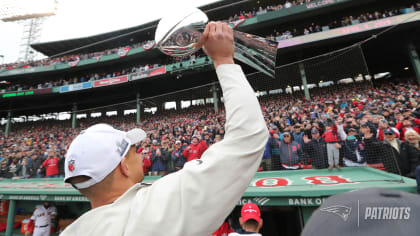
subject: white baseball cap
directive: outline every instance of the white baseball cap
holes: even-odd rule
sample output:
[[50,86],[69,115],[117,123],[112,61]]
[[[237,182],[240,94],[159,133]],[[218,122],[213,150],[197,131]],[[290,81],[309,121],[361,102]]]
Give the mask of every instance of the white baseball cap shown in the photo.
[[65,160],[65,182],[69,182],[70,179],[77,176],[87,176],[91,179],[81,183],[73,184],[74,188],[81,189],[87,188],[102,181],[107,176],[117,167],[121,160],[127,153],[130,147],[146,138],[146,133],[141,129],[136,128],[126,132],[118,130],[107,124],[96,124],[81,132],[72,142],[67,152]]

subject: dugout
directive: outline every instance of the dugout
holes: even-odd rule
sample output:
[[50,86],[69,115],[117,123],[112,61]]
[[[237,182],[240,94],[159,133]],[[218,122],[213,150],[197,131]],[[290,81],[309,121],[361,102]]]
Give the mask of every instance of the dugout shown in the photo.
[[[388,188],[416,193],[416,184],[415,180],[368,167],[354,167],[352,168],[344,168],[340,171],[336,170],[331,171],[310,169],[303,170],[259,172],[256,174],[242,198],[237,204],[230,217],[234,226],[238,226],[237,221],[240,214],[240,208],[244,203],[253,202],[260,206],[264,225],[262,229],[263,235],[275,236],[280,235],[299,235],[304,225],[308,220],[314,210],[329,196],[357,189],[372,187]],[[21,212],[32,213],[35,205],[40,204],[44,201],[50,201],[55,203],[61,218],[69,219],[73,219],[89,209],[89,204],[86,198],[80,195],[78,191],[72,188],[69,184],[65,184],[62,179],[30,179],[26,180],[0,180],[0,201],[8,201],[7,228],[6,232],[1,232],[0,235],[22,235],[20,229],[12,230],[14,220],[22,220]],[[144,182],[154,182],[158,177],[145,177]],[[6,218],[5,214],[0,217]]]

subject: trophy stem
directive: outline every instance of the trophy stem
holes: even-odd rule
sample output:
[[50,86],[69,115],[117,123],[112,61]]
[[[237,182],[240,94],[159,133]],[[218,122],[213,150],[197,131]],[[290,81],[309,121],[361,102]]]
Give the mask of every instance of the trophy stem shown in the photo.
[[233,30],[234,38],[234,45],[235,47],[234,58],[275,79],[275,67],[277,52],[277,42],[261,37]]

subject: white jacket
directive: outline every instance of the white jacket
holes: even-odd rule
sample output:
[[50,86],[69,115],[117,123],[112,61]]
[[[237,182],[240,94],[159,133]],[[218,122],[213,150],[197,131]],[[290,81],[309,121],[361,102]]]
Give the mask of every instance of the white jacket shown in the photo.
[[182,170],[159,179],[150,186],[136,184],[128,190],[113,203],[93,209],[81,216],[63,232],[61,236],[133,236],[190,236],[209,236],[220,226],[244,193],[257,170],[261,160],[267,140],[268,133],[256,95],[246,79],[239,65],[226,65],[219,65],[216,71],[223,91],[226,114],[226,132],[223,140],[213,145],[203,153],[201,160],[188,161]]

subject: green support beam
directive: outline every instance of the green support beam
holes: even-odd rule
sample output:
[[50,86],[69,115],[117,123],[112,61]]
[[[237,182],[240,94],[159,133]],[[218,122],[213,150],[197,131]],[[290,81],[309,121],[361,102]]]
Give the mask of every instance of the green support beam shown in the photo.
[[15,214],[16,201],[14,200],[10,200],[9,205],[7,221],[6,231],[5,236],[12,236],[13,234],[13,230]]
[[212,87],[211,91],[213,94],[213,100],[215,113],[218,113],[219,109],[218,103],[217,88],[215,84],[213,84]]
[[414,43],[409,43],[408,47],[410,60],[412,65],[415,72],[416,77],[419,85],[420,85],[420,60],[418,54],[414,45],[412,44]]
[[8,111],[7,117],[7,121],[5,129],[5,136],[8,137],[10,133],[11,125],[11,119],[12,115],[11,111]]
[[136,123],[139,124],[140,124],[141,120],[141,108],[140,93],[137,93],[136,100]]
[[77,104],[75,103],[73,104],[72,115],[72,129],[75,129],[77,124],[76,125],[77,119]]
[[[303,63],[299,63],[299,67],[301,76],[302,83],[304,87],[304,92],[306,100],[310,100],[310,95],[309,90],[307,84],[306,75]],[[293,91],[293,88],[292,89]]]

